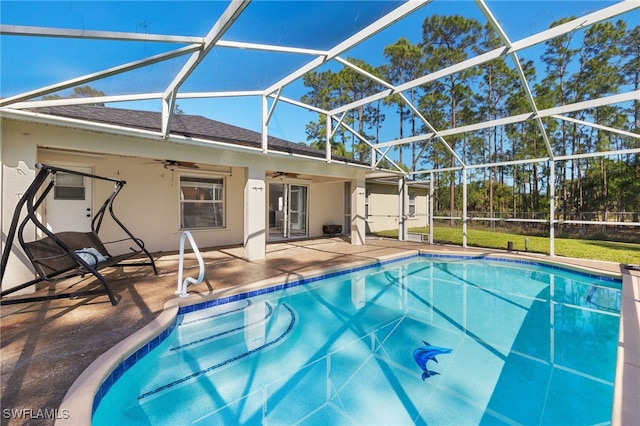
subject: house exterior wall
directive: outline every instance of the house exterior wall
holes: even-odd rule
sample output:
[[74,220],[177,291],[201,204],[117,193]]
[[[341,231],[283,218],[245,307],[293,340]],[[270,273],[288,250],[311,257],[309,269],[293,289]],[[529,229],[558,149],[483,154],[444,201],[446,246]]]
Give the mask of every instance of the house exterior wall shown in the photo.
[[[392,184],[369,182],[366,186],[368,198],[368,204],[367,231],[373,233],[388,230],[398,229],[398,219],[400,207],[398,195],[398,186]],[[428,200],[428,189],[420,187],[413,187],[409,185],[408,192],[412,192],[416,194],[415,201],[415,215],[411,216],[407,219],[409,228],[422,227],[427,226]]]
[[[33,166],[37,161],[37,149],[35,144],[23,142],[30,139],[30,135],[22,133],[18,128],[2,125],[0,133],[0,147],[2,151],[0,182],[1,187],[0,216],[2,231],[2,254],[7,250],[12,251],[8,259],[7,269],[3,278],[3,291],[7,282],[21,283],[30,281],[33,277],[33,269],[22,249],[17,245],[10,247],[5,247],[5,236],[8,234],[15,209],[20,199],[21,194],[28,188],[36,175]],[[33,226],[28,226],[25,230],[26,237],[35,235],[35,230]],[[25,293],[33,291],[32,287],[20,292]],[[23,219],[26,215],[23,211],[19,219]]]
[[[222,176],[225,182],[225,228],[190,229],[199,248],[229,245],[245,244],[246,252],[247,235],[257,230],[246,230],[246,190],[249,172],[260,170],[257,185],[247,185],[265,188],[269,181],[263,170],[286,170],[291,172],[329,177],[340,181],[319,183],[309,182],[308,228],[310,237],[322,236],[322,225],[330,223],[341,224],[344,219],[344,181],[364,181],[364,170],[339,164],[331,164],[283,154],[267,155],[209,146],[204,143],[188,145],[165,140],[119,135],[103,132],[3,118],[1,154],[2,166],[2,227],[4,235],[8,230],[19,197],[31,183],[37,171],[35,162],[59,166],[92,166],[94,174],[123,180],[127,182],[114,203],[114,213],[135,236],[143,240],[147,249],[152,252],[178,250],[181,232],[180,225],[180,176],[204,176],[221,177],[216,171],[230,171],[230,175]],[[7,277],[3,281],[3,289],[33,279],[29,262],[23,257],[11,256]],[[113,189],[113,182],[93,180],[93,195],[92,210],[96,212]],[[167,158],[198,163],[205,166],[195,169],[179,169],[172,171],[164,168],[163,164],[154,160]],[[114,223],[105,217],[100,236],[105,240],[121,238],[122,234]],[[248,207],[258,215],[266,216],[266,204],[253,197]],[[261,239],[262,249],[252,250],[249,260],[264,257],[264,239]],[[25,235],[27,240],[38,238],[35,230],[32,226]],[[40,213],[46,223],[46,205]],[[63,150],[81,150],[83,153],[70,153]]]
[[[45,164],[62,167],[69,166],[92,166],[94,174],[125,180],[126,184],[114,202],[114,213],[135,236],[143,240],[146,248],[152,252],[177,250],[182,230],[180,226],[180,177],[223,177],[225,185],[225,226],[221,228],[189,229],[200,248],[206,247],[239,244],[243,243],[243,194],[245,169],[239,167],[231,168],[231,176],[223,176],[198,169],[179,169],[172,171],[164,168],[162,164],[148,158],[107,155],[90,157],[46,150],[39,150],[38,161]],[[95,213],[113,189],[113,182],[94,180],[92,209]],[[118,238],[119,228],[112,221],[105,219],[101,233],[107,240]],[[43,214],[43,220],[47,220],[46,210]]]
[[[311,192],[309,199],[309,232],[311,237],[323,236],[322,226],[333,224],[342,225],[344,221],[344,182],[337,182],[335,183],[315,184],[310,187]],[[343,230],[343,234],[347,230]]]

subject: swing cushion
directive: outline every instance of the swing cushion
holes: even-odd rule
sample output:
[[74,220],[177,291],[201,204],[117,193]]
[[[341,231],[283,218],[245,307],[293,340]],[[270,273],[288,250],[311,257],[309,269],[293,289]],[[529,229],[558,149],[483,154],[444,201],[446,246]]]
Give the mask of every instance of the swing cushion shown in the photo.
[[85,262],[90,265],[94,265],[97,263],[105,262],[106,260],[104,256],[96,249],[92,247],[88,248],[84,248],[80,250],[76,250],[75,253]]

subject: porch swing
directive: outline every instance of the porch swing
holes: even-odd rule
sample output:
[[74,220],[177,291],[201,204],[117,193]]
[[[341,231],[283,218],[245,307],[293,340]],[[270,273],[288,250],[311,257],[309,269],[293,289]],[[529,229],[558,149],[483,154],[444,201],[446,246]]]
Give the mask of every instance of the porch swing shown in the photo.
[[[142,241],[131,233],[113,213],[113,201],[126,183],[125,181],[37,163],[35,168],[40,169],[34,180],[21,198],[15,209],[2,256],[0,282],[4,279],[7,265],[13,241],[16,235],[21,246],[37,274],[35,279],[0,292],[0,304],[12,304],[63,298],[71,298],[99,294],[107,294],[112,305],[119,303],[105,278],[99,271],[103,268],[117,266],[151,266],[155,274],[158,273],[154,260]],[[113,191],[104,202],[92,219],[90,232],[68,231],[53,233],[37,218],[36,211],[54,186],[55,182],[54,177],[58,172],[100,180],[114,182],[115,186]],[[98,289],[20,298],[1,299],[8,295],[43,281],[56,282],[75,276],[83,276],[87,274],[95,275],[102,287]],[[113,220],[128,237],[103,243],[98,235],[107,209]],[[30,222],[46,236],[36,241],[25,241],[24,230]],[[110,244],[126,242],[131,242],[130,251],[117,255],[111,255],[105,246]],[[149,260],[122,262],[143,253]],[[20,217],[26,206],[26,216],[20,223]],[[46,186],[47,177],[51,178]]]

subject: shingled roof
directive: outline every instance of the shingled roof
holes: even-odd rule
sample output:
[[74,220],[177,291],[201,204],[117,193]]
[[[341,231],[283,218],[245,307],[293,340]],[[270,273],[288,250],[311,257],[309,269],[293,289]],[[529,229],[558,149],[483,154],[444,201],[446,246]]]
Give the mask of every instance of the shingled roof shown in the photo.
[[[86,105],[71,105],[50,107],[34,108],[33,111],[50,115],[89,121],[157,132],[161,131],[162,116],[160,112],[155,112]],[[176,114],[172,119],[170,134],[238,145],[261,148],[261,133],[195,115]],[[305,145],[270,136],[268,136],[268,145],[271,150],[321,158],[325,158],[325,152]],[[359,164],[363,163],[342,157],[334,157],[334,159]]]

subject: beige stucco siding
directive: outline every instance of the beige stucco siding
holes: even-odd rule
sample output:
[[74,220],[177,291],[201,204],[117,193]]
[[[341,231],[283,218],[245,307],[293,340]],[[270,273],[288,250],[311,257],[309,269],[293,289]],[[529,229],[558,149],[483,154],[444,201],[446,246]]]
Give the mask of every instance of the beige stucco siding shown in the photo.
[[[0,136],[0,147],[2,151],[2,167],[0,181],[2,195],[1,200],[0,219],[2,223],[2,252],[8,249],[13,250],[8,259],[6,275],[3,279],[3,290],[6,286],[4,283],[10,282],[20,283],[27,282],[33,278],[32,267],[21,249],[17,246],[10,248],[5,247],[5,237],[9,231],[13,215],[21,196],[34,179],[35,174],[33,166],[37,160],[37,150],[36,145],[25,141],[30,135],[25,135],[26,131],[14,126],[7,126],[2,122]],[[28,226],[25,230],[26,235],[34,235],[34,226]],[[20,218],[22,219],[26,216],[24,212]],[[27,292],[32,290],[28,288]]]
[[[368,231],[373,233],[388,230],[398,229],[398,219],[400,207],[398,193],[398,187],[391,184],[367,183],[367,190],[369,202],[369,216],[367,219],[367,227]],[[408,191],[416,193],[415,202],[415,215],[407,219],[409,228],[420,227],[427,226],[427,189],[419,187],[409,187]]]
[[[63,167],[78,166],[91,167],[94,174],[127,181],[113,205],[117,216],[134,235],[143,240],[147,249],[152,252],[178,250],[181,230],[180,225],[180,176],[201,176],[222,177],[224,181],[224,208],[225,226],[221,228],[190,229],[199,247],[246,244],[245,213],[248,170],[262,171],[248,188],[267,188],[270,179],[265,171],[283,170],[314,177],[299,184],[308,186],[308,233],[310,237],[322,236],[322,224],[344,224],[344,182],[364,182],[365,169],[342,164],[308,159],[282,153],[263,154],[258,150],[250,152],[200,141],[192,143],[115,134],[93,130],[3,118],[1,151],[2,169],[2,230],[6,235],[18,200],[30,184],[38,171],[34,166],[38,162]],[[33,279],[29,261],[23,256],[11,256],[4,288]],[[113,189],[113,182],[93,180],[92,211],[96,212]],[[100,231],[101,238],[106,241],[124,237],[122,231],[107,217]],[[200,169],[165,169],[162,163],[153,160],[168,159],[198,163]],[[250,205],[253,212],[266,215],[266,205],[256,205],[253,200]],[[35,228],[30,226],[24,236],[27,240],[39,238]],[[46,204],[38,211],[45,224],[47,220]],[[259,249],[255,257],[261,257]],[[18,245],[14,239],[14,250]]]
[[[162,165],[148,158],[105,155],[98,157],[93,157],[40,150],[39,161],[43,163],[61,167],[79,165],[92,166],[94,174],[123,180],[127,182],[114,203],[114,211],[116,215],[134,235],[143,240],[150,251],[168,251],[177,249],[182,230],[180,226],[180,176],[220,177],[202,170],[167,170]],[[241,244],[243,237],[243,192],[245,172],[243,168],[231,168],[231,176],[224,176],[225,184],[225,228],[190,229],[199,247]],[[113,183],[105,181],[93,180],[93,209],[95,213],[113,189]],[[116,224],[106,218],[100,233],[106,239],[117,239],[119,230]]]
[[[344,219],[344,182],[336,182],[338,183],[315,184],[310,186],[309,207],[309,233],[311,237],[323,236],[322,226],[332,224],[343,225]],[[343,229],[343,232],[347,231]]]

